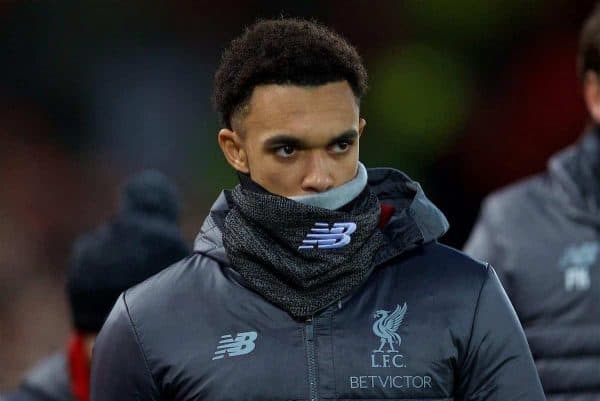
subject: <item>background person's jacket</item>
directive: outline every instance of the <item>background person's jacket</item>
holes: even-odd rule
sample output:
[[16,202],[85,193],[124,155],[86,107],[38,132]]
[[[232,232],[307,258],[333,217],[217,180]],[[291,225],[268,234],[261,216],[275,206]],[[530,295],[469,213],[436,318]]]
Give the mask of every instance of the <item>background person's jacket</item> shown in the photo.
[[435,241],[448,228],[445,218],[425,197],[418,185],[394,170],[376,169],[369,172],[369,184],[383,204],[393,204],[395,212],[384,229],[390,245],[378,254],[374,270],[361,288],[304,321],[295,321],[286,313],[247,288],[229,264],[220,233],[228,205],[223,195],[217,200],[195,243],[195,254],[122,295],[105,323],[95,346],[92,367],[92,401],[201,400],[353,400],[357,399],[523,401],[542,401],[544,397],[526,341],[515,314],[493,270]]
[[57,353],[43,360],[28,373],[16,392],[0,397],[0,401],[75,401],[70,388],[70,381],[68,367],[64,353]]
[[600,261],[600,138],[597,129],[591,129],[580,141],[551,158],[546,172],[490,195],[484,203],[479,220],[464,250],[472,256],[489,262],[495,267],[523,325],[548,399],[554,401],[600,401]]

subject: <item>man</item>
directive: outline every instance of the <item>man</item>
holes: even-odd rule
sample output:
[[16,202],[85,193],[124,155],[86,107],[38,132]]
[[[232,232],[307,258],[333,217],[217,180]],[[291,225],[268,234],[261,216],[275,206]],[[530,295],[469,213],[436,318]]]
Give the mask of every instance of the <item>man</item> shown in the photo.
[[148,171],[137,176],[128,183],[124,190],[119,214],[111,221],[96,230],[80,237],[75,243],[67,281],[68,293],[73,325],[73,331],[66,351],[58,353],[43,361],[28,374],[17,392],[7,396],[3,401],[89,401],[89,391],[91,351],[97,334],[120,293],[188,255],[188,249],[177,226],[179,209],[176,189],[161,173]]
[[490,195],[484,202],[479,219],[465,249],[470,254],[494,265],[524,327],[548,400],[572,400],[583,401],[600,399],[600,274],[598,230],[600,226],[600,83],[600,7],[597,7],[585,24],[581,34],[578,63],[583,85],[583,94],[592,122],[579,142],[558,153],[550,159],[547,171]]
[[216,74],[215,100],[224,126],[217,139],[228,163],[239,173],[241,184],[218,197],[195,242],[195,255],[122,295],[100,333],[94,353],[92,372],[92,401],[124,400],[297,400],[342,399],[545,400],[522,330],[492,269],[435,242],[447,230],[447,221],[413,181],[400,172],[389,169],[366,170],[358,160],[359,139],[367,123],[359,116],[359,101],[366,88],[367,74],[355,49],[338,35],[318,24],[302,20],[284,19],[258,22],[230,44]]

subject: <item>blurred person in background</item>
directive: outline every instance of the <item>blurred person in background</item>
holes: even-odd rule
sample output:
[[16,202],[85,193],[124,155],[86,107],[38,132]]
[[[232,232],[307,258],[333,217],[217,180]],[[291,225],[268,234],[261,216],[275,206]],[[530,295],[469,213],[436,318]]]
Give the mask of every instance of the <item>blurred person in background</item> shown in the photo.
[[1,401],[89,401],[90,366],[92,347],[106,317],[121,292],[187,256],[189,252],[177,224],[179,213],[179,196],[175,187],[165,176],[156,171],[145,171],[128,182],[123,191],[119,213],[116,217],[94,231],[85,234],[78,238],[74,244],[71,263],[67,280],[67,289],[73,326],[73,333],[68,342],[67,349],[44,360],[27,375],[18,391],[4,397]]
[[600,216],[600,3],[585,22],[581,33],[578,60],[578,68],[582,81],[583,95],[591,120],[578,142],[561,151],[549,160],[547,171],[510,186],[490,195],[483,203],[479,219],[464,249],[471,256],[490,262],[496,269],[522,323],[537,366],[542,383],[549,400],[558,401],[574,400],[583,401],[600,399]]
[[449,228],[445,217],[426,197],[418,184],[394,169],[367,169],[359,161],[359,139],[367,123],[359,113],[360,101],[367,87],[367,73],[356,50],[338,34],[317,23],[294,19],[258,21],[230,44],[215,75],[215,99],[223,126],[217,139],[227,161],[239,175],[241,184],[219,196],[195,241],[195,255],[122,294],[98,336],[92,364],[92,401],[201,400],[437,399],[504,401],[545,400],[520,324],[493,270],[436,241]]

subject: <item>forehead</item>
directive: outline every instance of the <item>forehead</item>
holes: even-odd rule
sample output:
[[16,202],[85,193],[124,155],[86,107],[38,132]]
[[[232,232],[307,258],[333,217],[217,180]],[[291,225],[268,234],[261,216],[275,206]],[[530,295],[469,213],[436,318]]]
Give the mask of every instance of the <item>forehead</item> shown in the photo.
[[248,109],[242,120],[244,131],[249,134],[258,132],[264,134],[272,133],[277,134],[283,133],[312,135],[321,134],[335,134],[353,128],[358,129],[359,107],[351,88],[346,81],[341,81],[317,86],[276,85],[278,84],[260,85],[255,88],[249,102]]

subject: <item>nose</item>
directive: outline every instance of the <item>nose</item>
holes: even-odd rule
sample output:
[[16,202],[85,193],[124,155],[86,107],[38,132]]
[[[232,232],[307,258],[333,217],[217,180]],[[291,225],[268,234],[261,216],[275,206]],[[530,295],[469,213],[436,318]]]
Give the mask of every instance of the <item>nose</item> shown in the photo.
[[326,191],[334,187],[334,180],[332,174],[331,167],[328,162],[327,155],[324,155],[320,152],[316,152],[311,155],[307,163],[306,170],[302,184],[302,190],[306,192],[318,193]]

